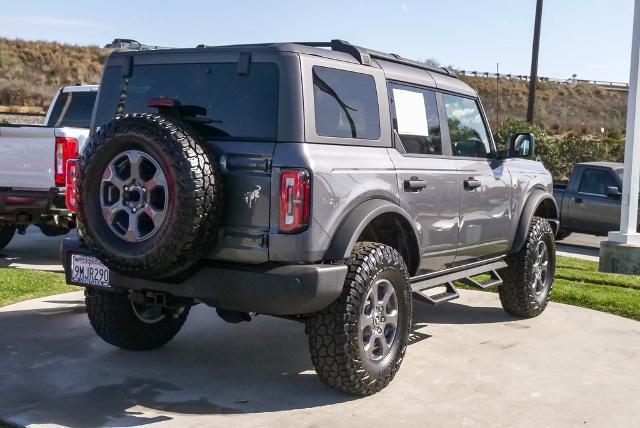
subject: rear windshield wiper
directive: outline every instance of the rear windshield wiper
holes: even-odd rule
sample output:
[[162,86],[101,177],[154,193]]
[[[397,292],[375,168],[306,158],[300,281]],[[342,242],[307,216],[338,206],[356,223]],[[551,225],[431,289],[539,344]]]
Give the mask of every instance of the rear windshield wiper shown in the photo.
[[335,99],[344,112],[346,116],[350,126],[351,132],[353,138],[357,138],[357,133],[354,121],[349,110],[354,111],[358,110],[349,106],[348,106],[330,86],[320,78],[314,70],[313,73],[313,81],[316,86],[323,92]]

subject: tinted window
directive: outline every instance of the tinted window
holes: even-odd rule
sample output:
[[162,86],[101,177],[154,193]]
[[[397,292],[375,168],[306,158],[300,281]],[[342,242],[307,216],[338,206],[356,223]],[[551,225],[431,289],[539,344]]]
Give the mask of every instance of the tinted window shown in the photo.
[[372,76],[364,74],[315,66],[313,70],[315,120],[317,134],[323,136],[377,140],[380,136],[379,109],[375,82]]
[[[141,65],[134,67],[133,73],[126,85],[119,73],[111,73],[110,79],[118,79],[118,86],[109,82],[106,72],[103,81],[96,121],[96,125],[100,126],[112,119],[117,111],[122,113],[145,112],[157,112],[157,108],[147,107],[148,99],[164,97],[178,101],[182,107],[186,107],[184,115],[193,115],[193,111],[198,111],[196,117],[198,121],[191,121],[192,125],[207,138],[267,140],[275,140],[277,136],[278,113],[279,72],[276,63],[251,63],[249,75],[238,75],[238,63],[184,64]],[[190,105],[200,109],[189,109]]]
[[68,127],[89,128],[91,117],[96,96],[96,92],[64,92],[59,95],[53,108],[47,126],[64,127]]
[[606,195],[607,187],[620,187],[614,176],[609,171],[596,169],[585,169],[582,178],[579,188],[579,192],[602,195]]
[[391,84],[391,102],[395,112],[393,125],[399,136],[402,144],[407,153],[438,155],[442,154],[442,146],[438,112],[435,93],[432,91],[419,89],[407,86]]
[[445,94],[444,99],[447,115],[452,146],[452,152],[455,156],[478,157],[486,157],[491,150],[488,133],[478,106],[475,100],[457,96]]

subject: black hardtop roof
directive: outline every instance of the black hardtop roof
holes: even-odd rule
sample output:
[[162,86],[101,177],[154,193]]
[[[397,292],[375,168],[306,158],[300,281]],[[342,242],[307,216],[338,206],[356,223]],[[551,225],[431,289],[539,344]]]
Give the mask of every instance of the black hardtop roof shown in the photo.
[[442,67],[433,67],[423,63],[404,58],[396,54],[385,53],[353,45],[346,41],[334,39],[330,42],[289,42],[267,43],[224,45],[219,46],[199,45],[194,48],[167,48],[136,51],[138,50],[123,49],[113,52],[111,56],[150,55],[181,53],[192,53],[217,51],[238,52],[292,52],[313,55],[338,60],[377,66],[376,59],[421,69],[434,73],[455,77],[455,72]]

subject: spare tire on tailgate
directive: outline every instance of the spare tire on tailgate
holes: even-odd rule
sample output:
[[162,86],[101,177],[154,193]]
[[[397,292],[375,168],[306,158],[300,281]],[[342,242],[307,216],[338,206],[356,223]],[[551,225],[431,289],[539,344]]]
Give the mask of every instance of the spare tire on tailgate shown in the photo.
[[187,269],[197,262],[213,241],[222,201],[218,168],[206,144],[186,125],[159,115],[138,113],[118,116],[101,128],[87,144],[81,157],[78,179],[78,227],[87,244],[108,267],[125,275],[157,279],[175,275]]

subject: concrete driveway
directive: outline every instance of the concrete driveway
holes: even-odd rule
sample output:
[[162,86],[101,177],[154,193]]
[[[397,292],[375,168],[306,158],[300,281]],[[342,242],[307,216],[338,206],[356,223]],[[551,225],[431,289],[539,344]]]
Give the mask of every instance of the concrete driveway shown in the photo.
[[10,244],[5,248],[0,250],[0,267],[11,267],[32,269],[59,272],[64,272],[60,262],[60,247],[62,242],[65,238],[75,236],[76,231],[70,232],[67,236],[52,237],[48,237],[41,233],[40,229],[34,226],[29,226],[25,235],[16,234]]
[[84,313],[81,293],[66,294],[0,308],[0,418],[19,424],[49,424],[88,427],[101,425],[120,426],[155,424],[170,426],[220,426],[231,427],[268,426],[312,427],[433,426],[636,426],[640,417],[640,322],[560,304],[552,304],[540,318],[519,321],[503,313],[495,294],[463,290],[461,299],[434,309],[415,302],[415,328],[404,365],[391,386],[375,396],[359,399],[336,392],[322,385],[313,371],[302,326],[295,322],[261,316],[250,323],[230,325],[218,319],[214,311],[202,306],[195,307],[181,334],[163,349],[144,353],[125,352],[107,345],[95,336]]

